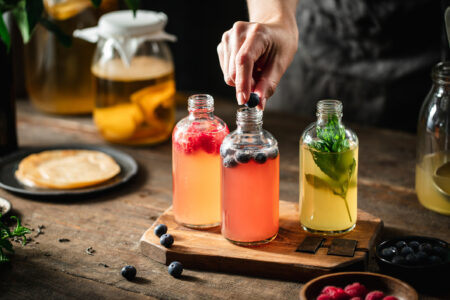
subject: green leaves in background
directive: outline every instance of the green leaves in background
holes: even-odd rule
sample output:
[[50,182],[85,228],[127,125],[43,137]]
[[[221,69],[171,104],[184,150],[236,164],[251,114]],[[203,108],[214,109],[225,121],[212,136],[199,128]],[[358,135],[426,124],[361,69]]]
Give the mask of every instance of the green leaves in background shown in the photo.
[[15,8],[11,10],[22,36],[24,43],[26,43],[30,40],[32,32],[42,16],[44,9],[42,0],[19,0]]
[[92,3],[94,7],[98,8],[101,4],[102,0],[91,0]]
[[140,0],[125,0],[125,2],[129,8],[133,11],[133,14],[135,17],[137,9],[139,8]]
[[20,219],[15,216],[11,216],[11,219],[16,220],[16,226],[12,232],[8,226],[4,224],[1,220],[1,213],[0,216],[0,264],[4,263],[9,261],[9,258],[5,255],[4,250],[14,254],[13,246],[10,240],[16,238],[22,238],[22,244],[24,245],[26,242],[26,234],[32,233],[29,229],[21,225]]
[[40,20],[40,24],[45,27],[48,31],[52,32],[60,42],[60,43],[66,47],[70,47],[72,43],[72,36],[68,35],[61,30],[56,24],[47,19],[43,18]]
[[3,18],[3,13],[4,12],[0,11],[0,37],[1,39],[5,44],[9,52],[11,42],[9,33]]

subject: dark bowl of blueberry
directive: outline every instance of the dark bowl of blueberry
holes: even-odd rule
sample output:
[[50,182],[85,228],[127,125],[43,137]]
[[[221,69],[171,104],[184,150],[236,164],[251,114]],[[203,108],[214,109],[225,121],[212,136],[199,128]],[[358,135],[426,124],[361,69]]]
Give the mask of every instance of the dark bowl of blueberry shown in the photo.
[[449,244],[442,240],[430,237],[412,236],[407,236],[385,241],[379,244],[376,248],[376,259],[381,271],[403,279],[416,286],[428,287],[432,288],[430,283],[441,284],[441,280],[447,280],[450,270],[450,251]]

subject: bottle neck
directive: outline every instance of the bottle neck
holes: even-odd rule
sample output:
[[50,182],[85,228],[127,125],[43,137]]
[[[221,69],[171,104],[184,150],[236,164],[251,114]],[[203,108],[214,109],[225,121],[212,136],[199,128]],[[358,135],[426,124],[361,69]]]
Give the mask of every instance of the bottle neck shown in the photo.
[[445,86],[446,88],[450,87],[450,61],[445,61],[447,62],[440,62],[433,67],[432,72],[432,79],[435,85],[438,86]]
[[340,125],[343,114],[342,111],[343,107],[341,102],[337,100],[320,100],[317,104],[317,110],[316,114],[317,118],[317,125],[321,127],[326,125],[331,118],[336,119]]
[[244,133],[248,133],[252,132],[254,133],[262,131],[262,127],[263,121],[262,122],[263,112],[255,108],[242,107],[237,112],[237,118],[236,122],[238,131]]
[[189,119],[209,118],[213,118],[214,106],[214,100],[212,96],[205,94],[196,94],[198,95],[193,95],[189,97],[188,102]]

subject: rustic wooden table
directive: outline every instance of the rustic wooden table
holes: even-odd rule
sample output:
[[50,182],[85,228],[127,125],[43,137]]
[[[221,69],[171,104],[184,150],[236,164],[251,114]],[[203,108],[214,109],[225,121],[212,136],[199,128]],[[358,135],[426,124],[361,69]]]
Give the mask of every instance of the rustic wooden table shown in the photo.
[[[165,209],[171,205],[171,143],[167,142],[153,147],[138,147],[112,146],[133,156],[140,165],[139,174],[130,184],[97,197],[75,201],[41,201],[31,200],[0,190],[0,196],[9,199],[14,207],[13,214],[21,216],[25,225],[35,229],[31,236],[32,241],[25,246],[15,245],[16,251],[9,268],[0,269],[0,298],[11,299],[172,299],[297,299],[302,284],[298,282],[289,282],[225,274],[185,270],[186,277],[182,280],[173,279],[167,272],[167,267],[141,255],[137,245],[142,234]],[[359,173],[358,187],[359,207],[384,220],[383,238],[411,234],[427,235],[450,241],[450,218],[427,210],[419,204],[414,189],[415,137],[406,133],[357,126],[353,126],[360,140]],[[97,132],[89,117],[56,117],[38,113],[25,101],[18,101],[18,133],[20,146],[43,146],[70,143],[105,144]],[[301,133],[310,120],[272,113],[266,113],[263,126],[279,140],[281,157],[280,176],[280,198],[289,201],[298,201],[298,141]],[[234,128],[236,106],[232,102],[216,101],[216,113]],[[137,266],[138,278],[135,282],[129,282],[120,277],[120,269],[127,264]],[[436,297],[422,295],[423,299],[450,299],[449,294]],[[185,107],[178,109],[178,118],[186,114]],[[91,246],[96,252],[89,256],[85,250]],[[43,233],[36,237],[36,230],[41,224]],[[376,264],[370,263],[370,269],[376,272]],[[58,242],[63,238],[71,242]]]

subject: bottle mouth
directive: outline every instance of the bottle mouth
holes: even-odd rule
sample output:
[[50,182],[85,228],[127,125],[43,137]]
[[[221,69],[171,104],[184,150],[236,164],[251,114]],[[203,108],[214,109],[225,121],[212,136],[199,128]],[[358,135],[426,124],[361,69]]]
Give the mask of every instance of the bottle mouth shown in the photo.
[[242,123],[253,124],[262,124],[263,112],[262,110],[259,110],[256,108],[243,107],[238,109],[237,114],[236,120],[238,124]]
[[194,94],[196,95],[191,95],[188,99],[188,110],[191,111],[205,110],[206,111],[213,111],[214,107],[214,100],[212,96],[207,94]]
[[332,99],[324,99],[326,100],[321,100],[317,102],[317,114],[316,112],[317,117],[321,116],[322,115],[328,115],[332,114],[333,115],[337,115],[340,117],[342,117],[343,106],[341,101]]
[[433,67],[432,72],[432,77],[433,81],[439,84],[450,84],[450,61],[446,61],[444,62],[440,62]]

